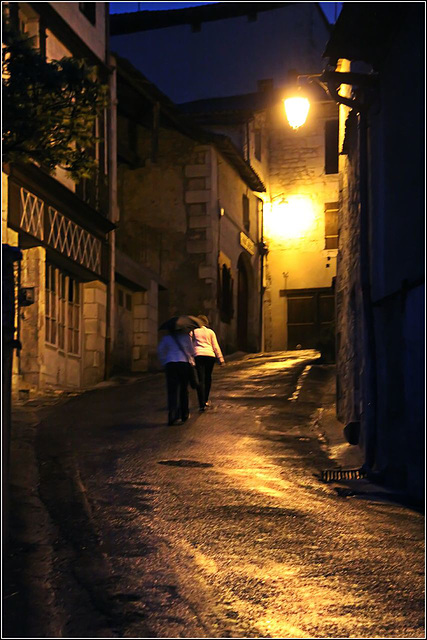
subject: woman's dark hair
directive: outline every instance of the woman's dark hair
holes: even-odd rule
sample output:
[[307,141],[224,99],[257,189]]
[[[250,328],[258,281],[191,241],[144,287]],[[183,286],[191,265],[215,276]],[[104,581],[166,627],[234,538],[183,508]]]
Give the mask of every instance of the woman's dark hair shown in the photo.
[[202,322],[204,326],[209,326],[209,319],[204,315],[197,315],[198,319]]

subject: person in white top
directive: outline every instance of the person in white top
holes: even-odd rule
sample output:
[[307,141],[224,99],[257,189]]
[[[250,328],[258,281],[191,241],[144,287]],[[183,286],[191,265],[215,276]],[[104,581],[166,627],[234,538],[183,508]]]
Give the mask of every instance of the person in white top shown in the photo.
[[161,363],[164,368],[166,377],[168,401],[168,424],[173,426],[180,418],[183,423],[189,418],[189,398],[188,394],[189,374],[189,363],[194,365],[194,358],[195,354],[192,341],[187,333],[179,331],[171,331],[162,338],[158,346],[158,356]]
[[207,317],[199,314],[198,318],[203,323],[202,327],[193,330],[191,335],[195,354],[195,360],[199,381],[199,385],[197,389],[199,404],[199,411],[203,412],[209,403],[209,397],[211,386],[213,368],[217,359],[220,365],[224,365],[224,358],[218,343],[216,335],[214,331],[208,327],[209,321]]

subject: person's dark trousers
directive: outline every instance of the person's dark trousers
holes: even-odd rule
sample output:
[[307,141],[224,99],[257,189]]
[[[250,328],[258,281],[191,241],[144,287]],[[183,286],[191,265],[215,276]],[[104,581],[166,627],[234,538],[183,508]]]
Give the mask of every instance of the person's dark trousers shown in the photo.
[[165,369],[167,385],[168,405],[168,423],[171,424],[180,418],[184,421],[189,417],[189,399],[188,394],[189,372],[189,367],[188,363],[182,362],[172,362],[166,364]]
[[208,401],[211,387],[212,373],[216,358],[208,356],[196,356],[195,361],[199,379],[199,386],[197,390],[199,403],[199,408],[204,408]]

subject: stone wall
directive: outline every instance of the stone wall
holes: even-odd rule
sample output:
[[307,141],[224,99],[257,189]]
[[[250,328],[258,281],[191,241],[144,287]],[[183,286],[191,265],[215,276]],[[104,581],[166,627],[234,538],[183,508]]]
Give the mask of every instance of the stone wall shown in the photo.
[[[362,210],[359,135],[361,124],[356,117],[347,120],[346,133],[347,157],[343,159],[340,199],[340,232],[336,288],[337,306],[337,415],[345,424],[356,419],[361,423],[360,445],[364,452],[366,465],[389,485],[417,499],[423,499],[425,475],[424,460],[425,419],[424,406],[425,364],[421,355],[425,353],[424,246],[425,211],[422,205],[425,195],[424,159],[425,151],[419,124],[424,121],[422,91],[417,81],[413,60],[421,55],[422,27],[415,15],[416,9],[410,8],[414,15],[398,33],[381,69],[381,81],[368,117],[368,151],[364,157],[369,197]],[[412,87],[415,92],[411,119],[402,119],[401,114]],[[366,211],[367,221],[364,232],[365,246],[360,245],[362,211]],[[400,69],[404,70],[401,83],[396,84],[395,78]],[[363,290],[361,276],[363,264],[367,266]],[[410,158],[411,162],[402,162],[402,158]]]
[[156,367],[156,355],[158,324],[158,286],[155,281],[151,281],[150,290],[137,292],[133,294],[133,332],[132,371],[145,371]]
[[19,321],[19,339],[22,345],[18,362],[18,375],[15,381],[15,389],[33,390],[44,384],[46,377],[46,370],[44,354],[45,314],[45,250],[41,247],[35,247],[23,251],[23,258],[21,262],[21,287],[34,287],[35,301],[31,306],[20,308]]
[[[359,196],[358,192],[359,182],[357,155],[358,145],[356,128],[347,127],[347,141],[353,149],[352,157],[340,156],[340,207],[339,230],[339,249],[337,262],[336,295],[337,408],[337,416],[344,424],[360,420],[362,409],[360,390],[360,384],[362,353],[361,311],[359,234],[360,228]],[[349,110],[341,107],[341,120],[345,121]]]
[[[219,220],[218,246],[222,256],[231,270],[231,276],[233,280],[233,302],[234,314],[229,323],[220,321],[219,317],[216,325],[219,338],[225,352],[232,352],[237,350],[238,344],[237,338],[238,320],[238,297],[239,259],[241,255],[245,255],[245,264],[247,269],[249,285],[248,298],[248,349],[252,351],[259,349],[260,329],[259,325],[260,283],[260,262],[257,244],[260,240],[257,204],[257,197],[245,184],[230,165],[220,158],[218,167],[219,205],[223,213]],[[249,230],[244,228],[242,202],[243,195],[249,199]],[[254,253],[251,254],[241,246],[240,237],[241,232],[250,239],[254,246]],[[215,257],[215,268],[218,260],[216,252]]]
[[[205,150],[197,148],[196,143],[177,132],[161,129],[159,140],[159,153],[156,163],[150,160],[150,133],[138,126],[138,150],[141,166],[132,168],[124,164],[119,164],[118,177],[119,203],[121,214],[120,225],[117,232],[117,247],[134,260],[157,273],[168,287],[168,309],[164,311],[170,315],[182,313],[200,313],[203,309],[205,279],[199,279],[199,267],[206,266],[206,255],[212,251],[210,232],[207,222],[211,214],[210,204],[211,192],[209,181],[211,172],[210,157]],[[186,166],[190,174],[200,172],[206,175],[186,175]],[[205,189],[200,188],[202,180]]]
[[[255,196],[236,172],[211,145],[202,145],[174,130],[160,129],[156,162],[151,160],[151,140],[149,131],[137,126],[138,166],[119,165],[118,179],[121,219],[117,234],[117,247],[134,260],[157,273],[167,289],[167,296],[162,297],[159,323],[171,316],[181,314],[206,314],[231,350],[236,346],[236,320],[225,327],[221,326],[217,305],[217,287],[218,255],[220,247],[232,261],[237,288],[237,261],[243,249],[239,242],[239,234],[243,230],[242,195],[247,194],[250,201],[251,229],[256,243],[258,235],[258,221]],[[254,282],[258,276],[258,258],[256,254],[252,259],[255,271]],[[121,117],[121,133],[127,135],[126,121]],[[154,335],[143,337],[139,335],[136,340],[149,340],[154,345]],[[225,209],[227,221],[220,220],[220,208]],[[137,361],[142,364],[141,345],[134,345],[139,347]],[[251,322],[251,332],[257,334],[259,327]],[[250,315],[255,322],[255,310]],[[154,321],[150,330],[154,331]]]
[[82,284],[83,291],[82,328],[83,351],[82,358],[83,367],[82,376],[82,386],[89,386],[97,383],[104,379],[105,371],[106,324],[107,290],[107,286],[103,283],[99,281],[92,281]]
[[303,127],[296,131],[292,130],[284,119],[282,105],[271,111],[268,123],[269,133],[268,159],[269,165],[269,199],[266,203],[264,213],[264,234],[269,250],[265,263],[266,290],[264,295],[265,351],[287,349],[287,300],[279,292],[288,289],[329,288],[336,273],[336,249],[325,250],[325,203],[338,202],[338,174],[325,175],[324,127],[327,120],[338,118],[336,104],[315,104],[312,108],[314,113]]

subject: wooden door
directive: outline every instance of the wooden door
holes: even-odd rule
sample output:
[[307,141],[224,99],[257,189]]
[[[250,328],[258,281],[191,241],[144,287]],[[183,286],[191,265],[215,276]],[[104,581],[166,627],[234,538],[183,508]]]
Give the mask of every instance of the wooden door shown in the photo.
[[288,330],[288,344],[287,348],[291,350],[300,347],[304,349],[318,349],[320,345],[324,342],[326,334],[333,330],[334,314],[334,295],[331,289],[317,289],[295,290],[284,292],[288,301],[287,326]]

